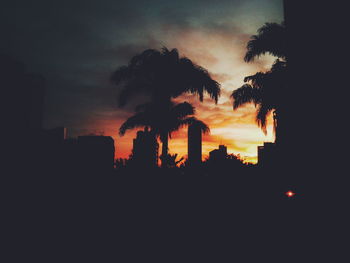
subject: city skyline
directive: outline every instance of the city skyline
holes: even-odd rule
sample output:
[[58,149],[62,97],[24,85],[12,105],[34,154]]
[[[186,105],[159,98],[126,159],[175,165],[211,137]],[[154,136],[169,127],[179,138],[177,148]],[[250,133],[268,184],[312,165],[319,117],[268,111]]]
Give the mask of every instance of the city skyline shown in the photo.
[[[267,22],[279,22],[283,21],[282,1],[222,1],[219,6],[208,1],[198,1],[170,3],[166,1],[140,1],[120,4],[114,1],[104,0],[99,5],[90,3],[83,6],[78,0],[72,4],[63,0],[58,6],[41,3],[40,14],[34,5],[24,5],[22,10],[8,9],[8,16],[23,16],[22,20],[15,21],[12,26],[5,23],[6,29],[21,37],[22,41],[9,38],[2,44],[2,48],[14,54],[34,72],[42,74],[46,80],[44,128],[63,126],[68,128],[68,137],[74,137],[95,133],[113,137],[116,148],[116,158],[127,158],[131,152],[133,139],[136,135],[137,130],[128,132],[124,137],[118,137],[118,130],[122,122],[132,114],[132,106],[119,110],[116,103],[118,91],[109,81],[111,73],[120,66],[126,64],[132,56],[148,48],[178,48],[180,55],[186,56],[209,71],[214,79],[222,84],[222,94],[217,105],[205,98],[202,104],[192,96],[184,95],[177,100],[190,102],[196,107],[197,117],[207,123],[211,130],[211,135],[203,135],[203,159],[220,144],[226,144],[228,152],[248,156],[248,161],[256,162],[257,146],[273,139],[270,117],[268,136],[265,136],[254,120],[255,110],[253,105],[248,105],[233,112],[230,93],[241,86],[245,76],[270,68],[273,58],[267,56],[252,63],[244,63],[243,58],[247,42],[260,26]],[[181,156],[187,156],[187,127],[174,134],[169,143],[170,153],[177,153]]]

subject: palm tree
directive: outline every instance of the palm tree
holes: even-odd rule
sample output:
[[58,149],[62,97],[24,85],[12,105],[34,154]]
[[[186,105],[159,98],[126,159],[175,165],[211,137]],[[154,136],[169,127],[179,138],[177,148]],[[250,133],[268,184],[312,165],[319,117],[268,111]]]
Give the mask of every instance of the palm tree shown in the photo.
[[137,55],[132,58],[127,66],[123,66],[114,72],[111,79],[116,85],[121,85],[122,89],[119,95],[119,106],[122,107],[127,103],[134,94],[144,93],[152,96],[152,101],[158,103],[163,102],[166,104],[173,98],[177,97],[184,93],[197,94],[201,102],[205,92],[217,103],[220,92],[220,84],[211,78],[207,70],[196,64],[186,57],[180,57],[177,49],[168,50],[165,46],[160,51],[153,49],[148,49]]
[[258,29],[258,35],[253,35],[247,45],[247,51],[244,58],[245,62],[252,62],[255,58],[259,58],[262,55],[266,54],[266,53],[286,61],[287,54],[286,35],[286,28],[284,22],[280,24],[276,23],[266,23]]
[[277,141],[277,128],[278,110],[281,104],[280,100],[283,89],[286,71],[285,72],[286,62],[277,59],[269,72],[259,72],[254,75],[245,77],[244,81],[247,83],[233,91],[231,96],[234,100],[233,105],[234,110],[248,103],[254,103],[257,108],[256,121],[258,125],[266,135],[267,131],[266,129],[267,117],[270,113],[273,113],[275,137]]
[[267,116],[271,113],[273,113],[275,140],[276,143],[278,140],[278,125],[277,127],[279,116],[278,111],[280,111],[282,103],[281,100],[285,91],[283,88],[285,85],[287,57],[286,38],[286,28],[284,23],[265,23],[258,31],[258,35],[253,35],[247,45],[247,51],[244,58],[245,62],[252,62],[255,58],[259,58],[261,55],[268,54],[275,56],[277,59],[274,63],[269,71],[265,72],[259,72],[254,75],[248,76],[244,78],[245,84],[236,90],[234,90],[231,96],[234,100],[233,107],[234,110],[247,103],[254,103],[257,108],[256,121],[266,135],[266,126]]
[[209,128],[206,124],[192,116],[195,112],[194,108],[191,104],[186,102],[175,104],[172,102],[168,102],[167,107],[163,106],[166,104],[149,103],[137,106],[135,115],[132,116],[125,121],[121,126],[118,133],[123,137],[127,130],[133,129],[139,127],[148,127],[154,135],[159,138],[162,143],[162,152],[161,156],[162,162],[162,167],[166,167],[167,165],[166,161],[168,157],[168,140],[173,132],[178,130],[182,127],[190,125],[194,123],[198,123],[204,133],[209,133]]

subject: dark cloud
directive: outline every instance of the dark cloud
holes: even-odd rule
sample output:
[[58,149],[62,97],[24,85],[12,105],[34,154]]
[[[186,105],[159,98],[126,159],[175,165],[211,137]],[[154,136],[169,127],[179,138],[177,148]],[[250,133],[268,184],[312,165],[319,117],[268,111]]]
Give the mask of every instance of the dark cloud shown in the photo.
[[[242,36],[239,41],[245,42],[253,31],[270,17],[281,17],[275,13],[280,12],[282,0],[223,0],[219,2],[208,0],[175,1],[153,0],[126,1],[104,0],[97,1],[87,0],[62,0],[58,1],[36,0],[29,1],[13,0],[3,4],[0,13],[0,29],[1,33],[0,52],[10,54],[25,63],[31,71],[43,74],[47,81],[45,123],[46,127],[53,127],[57,125],[64,125],[70,128],[75,135],[93,128],[90,126],[97,118],[125,118],[132,107],[122,110],[116,108],[116,98],[119,90],[109,82],[110,74],[120,66],[126,63],[135,54],[149,48],[158,48],[164,45],[166,36],[178,34],[180,37],[182,32],[200,30],[207,33],[214,32],[230,33]],[[209,61],[217,59],[199,51],[198,55]],[[227,79],[225,75],[214,75],[220,80]]]

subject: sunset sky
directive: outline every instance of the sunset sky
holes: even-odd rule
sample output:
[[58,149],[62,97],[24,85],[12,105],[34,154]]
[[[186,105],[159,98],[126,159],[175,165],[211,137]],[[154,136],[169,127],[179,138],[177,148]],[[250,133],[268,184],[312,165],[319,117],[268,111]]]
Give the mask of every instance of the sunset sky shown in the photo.
[[[214,79],[222,84],[222,94],[217,105],[207,97],[202,104],[193,95],[184,95],[176,100],[192,102],[196,109],[196,117],[207,123],[211,129],[211,134],[203,137],[203,158],[220,144],[226,144],[229,153],[238,153],[251,161],[256,161],[257,147],[265,141],[273,141],[271,124],[266,137],[255,123],[255,112],[254,105],[249,105],[233,112],[230,96],[233,90],[242,86],[244,77],[269,68],[274,58],[266,56],[252,63],[245,63],[243,59],[246,44],[252,34],[266,22],[279,22],[283,21],[282,0],[246,0],[214,1],[200,0],[157,1],[151,0],[118,2],[110,0],[92,1],[34,1],[21,2],[22,8],[15,8],[19,1],[14,0],[2,9],[0,19],[2,32],[6,36],[0,45],[1,50],[12,54],[28,66],[29,71],[40,73],[47,79],[47,86],[45,104],[45,129],[64,125],[68,130],[68,136],[72,137],[89,134],[102,134],[114,137],[117,158],[125,158],[129,156],[136,131],[129,132],[123,137],[118,137],[118,130],[122,122],[132,114],[133,107],[141,100],[137,98],[127,108],[119,109],[116,103],[119,89],[110,83],[110,75],[115,69],[127,63],[132,56],[148,48],[177,48],[181,54],[209,70]],[[170,152],[185,156],[187,152],[187,128],[173,134],[169,144]]]

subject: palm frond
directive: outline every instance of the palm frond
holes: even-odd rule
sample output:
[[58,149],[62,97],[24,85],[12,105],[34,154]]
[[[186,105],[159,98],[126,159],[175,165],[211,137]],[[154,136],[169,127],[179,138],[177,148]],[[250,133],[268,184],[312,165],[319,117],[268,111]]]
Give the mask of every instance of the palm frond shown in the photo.
[[170,109],[170,113],[173,118],[177,119],[181,119],[189,115],[191,115],[195,114],[195,109],[191,104],[187,102],[185,102],[177,104]]
[[247,51],[244,58],[245,62],[250,62],[259,57],[267,53],[277,57],[285,59],[286,57],[286,47],[285,43],[286,39],[285,28],[284,24],[272,23],[265,23],[262,27],[258,29],[258,35],[253,35],[247,45]]
[[260,127],[266,136],[267,133],[267,117],[269,113],[274,109],[270,107],[265,104],[260,104],[258,108],[256,117],[256,121],[259,127]]
[[245,104],[249,103],[253,103],[256,105],[260,103],[261,99],[261,92],[256,88],[249,84],[244,84],[244,85],[237,89],[232,92],[231,97],[234,101],[233,102],[233,108],[234,110],[240,107]]
[[204,97],[204,92],[206,92],[212,100],[213,99],[216,104],[220,95],[220,84],[216,81],[212,79],[208,71],[202,67],[193,63],[190,59],[184,57],[179,60],[180,67],[179,72],[181,72],[182,80],[182,86],[183,86],[182,90],[179,90],[179,95],[185,92],[189,92],[189,93],[198,95],[200,101],[203,101]]
[[164,58],[168,58],[173,61],[177,62],[179,59],[179,53],[177,49],[175,48],[171,50],[170,51],[167,47],[163,46],[161,50],[161,52],[164,57]]
[[164,46],[160,51],[153,49],[148,49],[137,55],[132,58],[127,66],[120,67],[111,77],[112,82],[117,85],[124,84],[119,96],[119,106],[124,106],[130,100],[132,93],[144,92],[148,93],[155,100],[161,100],[175,98],[186,92],[198,95],[201,102],[204,98],[204,93],[206,93],[217,103],[220,93],[220,84],[212,79],[208,71],[202,67],[193,63],[188,57],[180,57],[177,49],[168,49]]
[[137,113],[129,118],[123,123],[119,129],[119,135],[121,136],[125,135],[126,131],[132,129],[140,127],[151,126],[151,123],[148,117],[143,113]]
[[141,68],[143,71],[146,65],[147,66],[148,66],[156,61],[160,58],[161,54],[158,50],[152,49],[149,49],[145,50],[141,53],[133,57],[130,61],[128,67],[132,70],[137,70]]
[[276,59],[273,64],[270,71],[272,72],[281,71],[281,70],[284,71],[287,65],[286,61],[280,59]]
[[256,88],[260,88],[264,86],[264,84],[269,76],[269,73],[263,72],[259,72],[253,75],[247,76],[244,78],[244,82],[249,82],[252,86]]
[[203,134],[208,134],[210,133],[210,129],[209,126],[202,121],[199,120],[195,118],[194,119],[192,122],[192,125],[196,125],[195,126],[200,128]]
[[124,81],[131,77],[132,73],[130,70],[131,69],[127,66],[121,66],[112,74],[111,79],[112,82],[117,85],[123,81]]
[[195,126],[200,128],[202,132],[202,133],[207,134],[211,133],[210,132],[210,128],[202,121],[201,121],[194,117],[189,117],[187,118],[182,120],[178,122],[176,129],[177,130],[181,128],[186,126],[195,125]]

